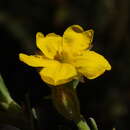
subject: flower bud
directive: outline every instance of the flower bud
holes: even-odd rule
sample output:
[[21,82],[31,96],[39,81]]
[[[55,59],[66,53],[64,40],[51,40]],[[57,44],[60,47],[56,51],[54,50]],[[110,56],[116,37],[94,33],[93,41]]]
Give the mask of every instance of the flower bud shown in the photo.
[[80,111],[79,102],[76,92],[74,88],[68,85],[69,86],[61,85],[63,86],[53,87],[51,88],[52,92],[52,100],[54,105],[58,112],[62,115],[67,119],[72,120],[76,122],[77,122],[81,119],[80,115]]

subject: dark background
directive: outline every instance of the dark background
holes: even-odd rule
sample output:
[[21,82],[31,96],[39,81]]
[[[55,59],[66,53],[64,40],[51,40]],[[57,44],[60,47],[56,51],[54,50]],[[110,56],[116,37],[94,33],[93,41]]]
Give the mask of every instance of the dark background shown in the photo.
[[80,101],[81,109],[81,113],[85,116],[86,120],[90,117],[93,117],[96,121],[100,130],[110,130],[115,127],[119,130],[130,130],[129,121],[130,123],[130,51],[130,42],[129,37],[130,33],[128,29],[128,24],[130,20],[128,15],[129,11],[129,0],[59,0],[0,0],[0,71],[11,94],[14,99],[21,104],[24,103],[25,98],[25,94],[29,92],[32,106],[39,105],[40,116],[43,123],[42,128],[46,130],[56,129],[67,130],[76,129],[72,123],[64,119],[62,116],[57,113],[50,100],[44,100],[44,97],[50,94],[50,89],[41,81],[40,77],[34,68],[29,67],[19,61],[18,54],[21,52],[28,54],[32,54],[36,50],[35,37],[36,32],[42,32],[45,34],[52,32],[62,35],[65,29],[72,24],[80,24],[85,30],[90,29],[94,29],[95,31],[93,44],[94,44],[92,49],[106,57],[112,66],[112,70],[106,73],[94,80],[88,80],[84,83],[80,83],[77,89],[78,96]]

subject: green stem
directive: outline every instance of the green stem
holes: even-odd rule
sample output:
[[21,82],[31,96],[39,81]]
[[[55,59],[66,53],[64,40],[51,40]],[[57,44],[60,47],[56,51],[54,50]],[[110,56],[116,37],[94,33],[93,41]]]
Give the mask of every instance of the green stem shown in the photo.
[[86,121],[84,120],[80,120],[77,124],[78,129],[81,130],[90,130],[90,129]]
[[33,117],[31,105],[30,101],[29,94],[27,94],[25,95],[27,106],[29,116],[30,128],[31,130],[35,130],[34,122],[34,118]]
[[0,104],[3,103],[2,105],[4,106],[5,105],[6,108],[6,105],[4,104],[9,104],[11,102],[12,102],[13,99],[12,99],[8,90],[1,75],[0,76]]

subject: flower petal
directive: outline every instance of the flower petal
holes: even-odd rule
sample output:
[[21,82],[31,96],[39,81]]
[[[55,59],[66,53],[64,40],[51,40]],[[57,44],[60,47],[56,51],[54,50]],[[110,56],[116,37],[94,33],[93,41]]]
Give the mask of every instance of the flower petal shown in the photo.
[[59,64],[53,64],[53,66],[48,68],[44,68],[40,71],[40,75],[43,81],[51,85],[54,85],[55,86],[63,84],[68,82],[72,80],[77,74],[76,70],[72,65],[64,63],[60,63],[59,61]]
[[47,59],[39,55],[28,55],[21,53],[19,55],[19,59],[23,62],[30,66],[35,67],[50,67],[54,65],[52,64],[55,64],[59,61],[51,60]]
[[40,32],[37,32],[36,35],[36,44],[38,48],[42,51],[42,44],[44,40],[44,34]]
[[76,54],[77,54],[81,51],[89,48],[93,38],[93,35],[94,31],[92,30],[84,31],[82,27],[78,25],[73,25],[69,27],[65,30],[63,37],[63,47],[64,51],[70,53],[71,50],[71,53]]
[[60,49],[61,51],[62,37],[61,36],[54,34],[56,33],[52,33],[48,34],[45,38],[44,35],[42,33],[38,32],[36,35],[36,43],[38,48],[43,52],[45,56],[51,59],[54,59],[55,55],[57,55],[57,52],[58,54]]
[[79,72],[85,76],[89,79],[93,79],[99,76],[105,72],[105,70],[111,70],[111,66],[107,60],[101,55],[93,51],[86,51],[80,56],[76,57],[72,64],[77,68],[78,72]]

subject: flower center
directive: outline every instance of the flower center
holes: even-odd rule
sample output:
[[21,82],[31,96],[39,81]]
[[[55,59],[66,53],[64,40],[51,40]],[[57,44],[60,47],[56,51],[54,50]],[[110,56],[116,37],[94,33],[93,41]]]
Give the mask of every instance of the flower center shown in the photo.
[[58,51],[54,58],[56,60],[61,62],[61,63],[65,62],[65,58],[64,58],[63,54],[59,54],[59,53]]

